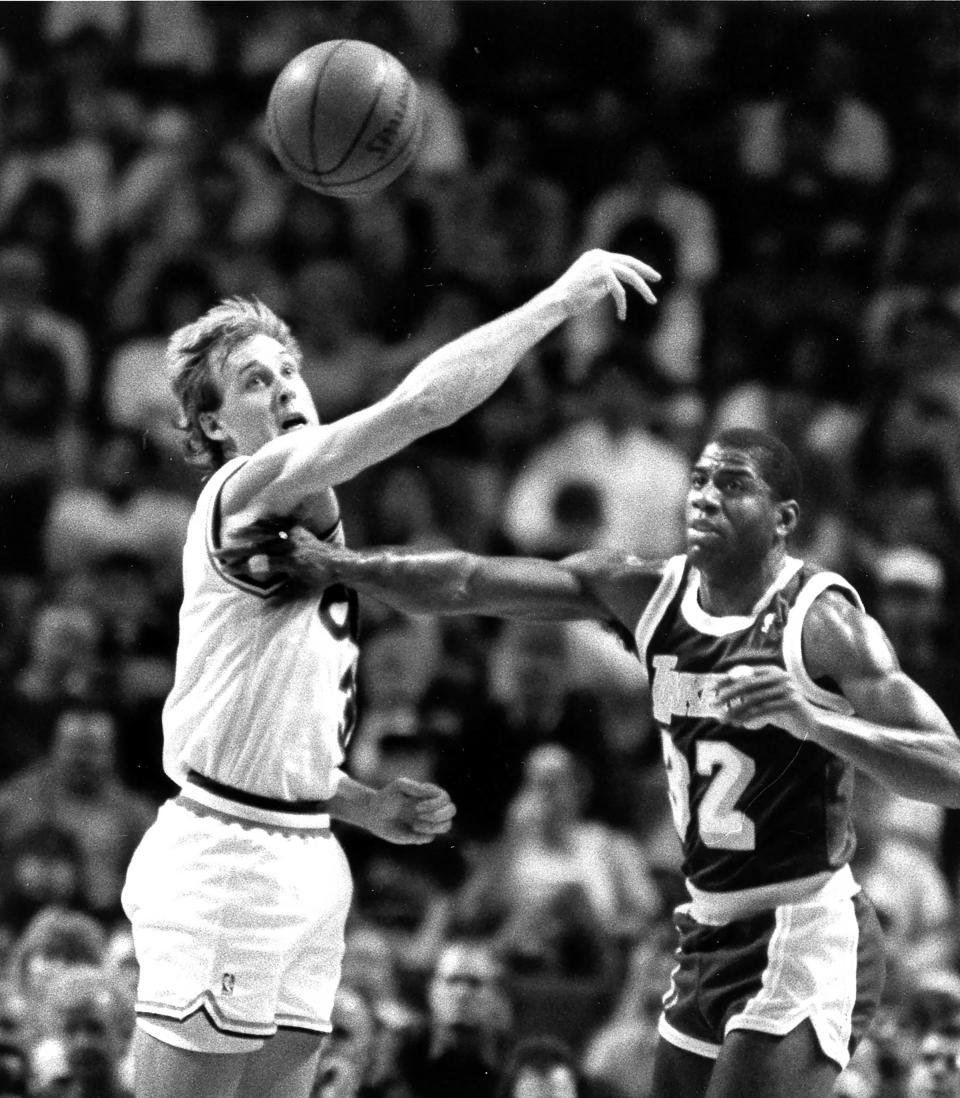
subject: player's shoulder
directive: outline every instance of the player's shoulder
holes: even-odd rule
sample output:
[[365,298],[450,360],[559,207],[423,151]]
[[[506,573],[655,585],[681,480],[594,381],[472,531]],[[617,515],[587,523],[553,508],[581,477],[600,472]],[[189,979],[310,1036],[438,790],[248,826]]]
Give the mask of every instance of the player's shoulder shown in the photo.
[[803,621],[803,650],[809,661],[826,673],[834,673],[841,669],[849,670],[871,660],[875,653],[886,651],[888,646],[881,628],[874,618],[852,600],[847,590],[839,586],[828,586],[818,593],[811,603]]
[[837,584],[825,585],[812,599],[804,621],[804,630],[816,635],[835,636],[840,639],[845,638],[853,638],[864,626],[869,619],[865,611],[852,600],[849,589]]

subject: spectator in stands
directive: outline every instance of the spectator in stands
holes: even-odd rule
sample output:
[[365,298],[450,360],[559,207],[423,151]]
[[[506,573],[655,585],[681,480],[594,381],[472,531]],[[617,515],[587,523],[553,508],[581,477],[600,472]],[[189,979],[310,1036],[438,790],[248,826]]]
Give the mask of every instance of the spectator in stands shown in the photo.
[[95,609],[86,598],[63,591],[37,606],[29,623],[26,656],[9,681],[1,684],[3,735],[0,739],[0,780],[5,781],[24,767],[38,762],[50,748],[56,724],[65,705],[105,702],[107,675],[102,657],[103,625]]
[[141,556],[156,568],[161,590],[178,589],[182,550],[192,506],[186,495],[153,485],[153,471],[160,462],[159,453],[134,430],[117,428],[107,431],[96,441],[85,483],[63,488],[53,499],[45,528],[45,559],[50,573],[59,576],[101,563],[120,552]]
[[427,989],[428,1025],[424,1037],[406,1050],[402,1060],[403,1073],[417,1098],[493,1098],[499,1082],[512,1019],[503,965],[488,942],[482,939],[450,938],[437,958]]
[[309,1098],[373,1098],[366,1084],[374,1065],[377,1020],[370,1005],[360,993],[342,984],[336,993],[331,1016],[332,1029],[322,1048],[315,1084]]
[[219,296],[214,275],[203,257],[193,256],[186,259],[173,259],[158,270],[141,326],[116,342],[106,362],[102,398],[110,427],[136,434],[165,458],[178,458],[163,463],[165,476],[157,480],[193,486],[195,480],[186,481],[182,472],[182,435],[178,428],[179,408],[171,390],[164,365],[164,354],[169,334],[205,310]]
[[942,813],[936,806],[921,805],[890,793],[865,776],[859,776],[855,794],[855,820],[858,842],[855,864],[863,888],[874,904],[887,939],[889,966],[917,976],[933,964],[949,963],[952,959],[942,957],[943,932],[952,930],[953,902],[948,882],[938,861]]
[[[35,1005],[19,987],[17,981],[5,975],[0,981],[0,1043],[6,1046],[24,1050],[29,1049],[35,1037],[36,1013]],[[9,967],[5,962],[2,967],[5,971]]]
[[130,1029],[126,1017],[132,1010],[132,1002],[95,966],[78,966],[71,971],[62,974],[48,986],[40,1041],[34,1056],[39,1083],[38,1098],[133,1098],[132,1092],[121,1080]]
[[935,135],[918,152],[916,160],[910,164],[909,181],[890,211],[880,244],[880,280],[882,284],[904,287],[926,287],[955,292],[960,285],[960,262],[958,258],[957,237],[960,220],[960,196],[956,187],[958,153],[954,134]]
[[325,416],[332,420],[354,411],[387,392],[389,379],[383,378],[379,369],[380,341],[370,329],[364,288],[355,263],[351,260],[318,259],[303,264],[294,274],[290,287],[288,312],[303,350],[303,376],[316,401],[322,402]]
[[479,168],[461,170],[451,177],[443,176],[423,188],[429,211],[430,232],[439,267],[479,285],[504,304],[511,305],[523,297],[531,285],[540,285],[543,278],[552,278],[561,269],[572,246],[571,235],[573,224],[570,198],[563,184],[539,166],[527,124],[518,115],[505,115],[497,119],[487,118],[476,150]]
[[687,460],[684,454],[653,431],[657,396],[643,375],[648,364],[623,349],[596,362],[581,392],[575,419],[552,438],[534,445],[510,486],[504,506],[503,531],[519,551],[539,553],[548,548],[554,520],[550,510],[563,486],[571,484],[593,485],[599,495],[600,525],[587,548],[628,546],[639,554],[655,558],[671,555],[682,543],[682,509],[687,489]]
[[716,278],[720,264],[716,218],[711,205],[702,194],[680,184],[676,179],[675,165],[666,144],[656,139],[638,139],[626,155],[626,168],[615,183],[601,191],[590,203],[584,213],[580,248],[607,247],[623,227],[639,216],[649,215],[670,231],[676,242],[676,278],[687,285],[700,286]]
[[368,1005],[374,1020],[374,1035],[370,1066],[365,1081],[364,1098],[409,1098],[408,1088],[402,1077],[399,1059],[400,1053],[421,1030],[426,1020],[419,1002],[419,985],[413,985],[418,998],[416,1005],[411,995],[407,974],[403,972],[388,933],[368,920],[358,918],[355,910],[348,924],[345,937],[345,951],[341,967],[341,988],[354,992]]
[[116,773],[116,726],[112,713],[103,709],[70,707],[61,712],[48,755],[0,787],[0,834],[11,837],[42,822],[55,823],[74,835],[82,848],[90,909],[103,917],[114,917],[119,909],[119,897],[129,858],[155,815],[155,804],[124,786]]
[[[67,371],[62,357],[48,343],[27,334],[20,325],[4,328],[0,320],[0,441],[0,488],[4,501],[4,537],[0,538],[0,572],[39,578],[43,572],[42,534],[52,501],[76,453],[76,439],[71,426]],[[3,309],[0,289],[0,315]]]
[[905,1090],[905,1098],[960,1098],[960,1014],[951,1020],[935,1024],[923,1036],[910,1064]]
[[30,1082],[30,1067],[29,1058],[25,1050],[18,1045],[0,1040],[0,1098],[28,1098]]
[[861,68],[854,50],[837,36],[827,36],[817,39],[810,56],[800,66],[801,77],[795,94],[742,104],[739,113],[739,167],[748,178],[788,181],[791,154],[796,151],[802,128],[804,140],[811,140],[817,155],[816,168],[828,179],[876,188],[886,180],[892,168],[890,137],[885,118],[866,101],[861,90]]
[[[461,855],[451,843],[441,852],[427,852],[414,848],[399,854],[385,848],[383,843],[352,832],[343,839],[354,873],[354,905],[360,918],[381,932],[389,944],[399,977],[407,984],[420,984],[429,972],[448,932],[452,894],[462,878]],[[418,775],[416,757],[407,747],[409,737],[400,736],[399,749],[391,748],[391,768],[383,773],[394,773],[393,767],[402,767],[406,776]]]
[[951,367],[942,366],[919,369],[901,377],[893,388],[881,392],[869,410],[855,453],[860,490],[856,520],[863,534],[881,544],[912,544],[938,555],[951,573],[960,567],[960,387],[960,362]]
[[640,939],[630,952],[625,975],[612,1010],[607,1018],[587,1035],[582,1054],[581,1067],[594,1092],[603,1098],[657,1098],[650,1092],[657,1035],[657,1024],[662,1008],[663,988],[669,985],[669,975],[674,963],[674,941],[667,921],[662,921],[651,926],[649,933]]
[[8,971],[15,987],[42,1016],[46,1009],[46,997],[52,991],[55,995],[60,979],[79,966],[100,967],[103,959],[106,940],[101,924],[89,915],[62,907],[47,907],[34,916],[16,943],[9,957]]
[[94,304],[102,271],[99,263],[100,253],[95,249],[83,249],[78,242],[75,231],[76,215],[72,200],[63,184],[42,176],[30,182],[10,210],[0,229],[4,242],[32,248],[41,258],[47,279],[47,301],[51,309],[73,321],[84,323],[88,331],[96,324],[96,308]]
[[10,243],[0,245],[0,337],[20,336],[31,348],[42,347],[60,363],[65,382],[64,411],[71,419],[83,415],[93,387],[91,335],[80,322],[52,307],[48,294],[51,277],[41,252],[34,246]]
[[520,1040],[510,1052],[496,1098],[577,1098],[581,1094],[580,1073],[574,1050],[560,1039],[547,1036],[532,1036]]
[[[577,684],[574,669],[580,655],[574,647],[574,635],[555,622],[506,622],[488,643],[486,693],[493,704],[485,736],[464,755],[464,766],[474,766],[474,781],[482,784],[490,805],[490,818],[503,822],[509,804],[522,783],[526,758],[533,749],[548,744],[562,745],[576,757],[593,783],[602,781],[605,756],[601,718],[594,693]],[[485,751],[489,756],[485,766],[482,755]]]
[[[189,261],[200,254],[222,294],[256,295],[284,312],[287,286],[265,244],[279,215],[276,180],[247,145],[228,142],[229,125],[220,112],[207,110],[207,98],[201,100],[209,117],[189,116],[174,123],[174,150],[157,153],[171,162],[160,172],[161,195],[151,194],[155,181],[150,164],[142,165],[145,174],[147,226],[134,226],[129,243],[117,265],[113,289],[105,311],[110,334],[119,339],[141,329],[148,315],[150,299],[160,273],[173,261]],[[167,205],[165,217],[155,230],[151,222],[154,198]],[[132,202],[139,216],[140,194]]]
[[583,772],[570,752],[557,744],[546,744],[531,751],[525,763],[523,783],[509,807],[503,835],[475,866],[456,898],[454,916],[494,934],[499,949],[515,971],[603,980],[610,976],[617,944],[634,940],[648,921],[659,912],[659,896],[642,848],[626,833],[583,817],[587,796]]
[[19,78],[10,84],[5,115],[5,153],[0,171],[0,217],[5,217],[36,179],[49,179],[60,184],[69,195],[77,216],[76,230],[78,242],[85,247],[97,248],[106,241],[113,223],[115,175],[112,150],[101,135],[80,130],[70,110],[70,87],[63,74],[43,65],[19,72]]
[[0,842],[0,932],[6,949],[10,946],[39,912],[51,905],[73,910],[89,911],[89,904],[83,850],[73,832],[53,822],[42,821],[12,834],[5,834]]

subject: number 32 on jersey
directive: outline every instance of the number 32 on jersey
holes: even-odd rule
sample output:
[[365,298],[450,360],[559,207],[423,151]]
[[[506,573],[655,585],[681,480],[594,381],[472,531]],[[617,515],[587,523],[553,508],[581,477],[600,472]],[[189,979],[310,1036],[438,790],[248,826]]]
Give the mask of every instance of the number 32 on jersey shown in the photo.
[[[743,812],[735,807],[754,775],[756,767],[752,759],[729,743],[718,740],[700,740],[695,743],[695,767],[697,775],[709,780],[698,807],[696,823],[700,838],[707,847],[727,850],[748,851],[755,849],[755,829],[753,821]],[[669,797],[675,825],[681,840],[685,843],[691,820],[691,806],[690,799],[691,771],[687,760],[677,748],[669,734],[662,730],[662,744],[668,782]]]

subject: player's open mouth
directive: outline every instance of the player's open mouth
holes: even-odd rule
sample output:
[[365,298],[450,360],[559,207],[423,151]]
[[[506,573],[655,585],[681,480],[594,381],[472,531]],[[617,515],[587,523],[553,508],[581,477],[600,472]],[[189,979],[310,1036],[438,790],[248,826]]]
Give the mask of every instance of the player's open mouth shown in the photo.
[[300,413],[288,416],[280,424],[282,432],[296,429],[307,425],[307,420],[305,416]]

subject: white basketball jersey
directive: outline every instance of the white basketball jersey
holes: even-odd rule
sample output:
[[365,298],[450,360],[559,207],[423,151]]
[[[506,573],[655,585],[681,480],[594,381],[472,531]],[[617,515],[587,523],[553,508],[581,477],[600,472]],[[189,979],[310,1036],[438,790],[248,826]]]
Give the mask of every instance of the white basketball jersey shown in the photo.
[[[343,761],[345,745],[352,729],[355,707],[357,605],[356,594],[339,585],[328,588],[321,596],[285,598],[277,582],[228,577],[213,555],[221,539],[221,493],[226,482],[247,460],[239,456],[220,468],[204,486],[189,525],[183,557],[184,598],[180,613],[175,681],[163,712],[164,771],[182,786],[190,769],[221,783],[258,795],[285,800],[327,799],[333,792],[332,771]],[[341,523],[327,536],[342,542]]]

